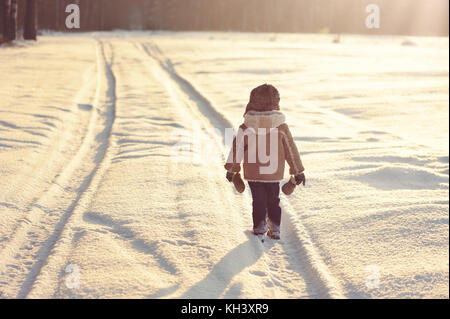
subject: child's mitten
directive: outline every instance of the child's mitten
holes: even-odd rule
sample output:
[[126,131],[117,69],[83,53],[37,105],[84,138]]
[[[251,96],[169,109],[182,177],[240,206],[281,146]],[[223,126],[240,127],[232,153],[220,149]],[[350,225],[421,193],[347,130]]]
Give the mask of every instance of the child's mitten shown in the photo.
[[235,173],[232,179],[233,184],[237,191],[240,193],[244,192],[245,188],[245,186],[244,182],[241,177],[239,173]]
[[304,173],[300,173],[294,177],[291,177],[289,181],[283,185],[282,190],[284,194],[288,195],[292,194],[296,187],[296,186],[301,184],[305,185],[305,181],[306,179]]
[[302,185],[305,186],[305,179],[306,181],[304,173],[301,173],[295,176],[295,178],[296,185],[304,184]]
[[287,195],[288,195],[292,194],[297,185],[294,177],[291,177],[289,181],[285,183],[282,187],[282,192]]

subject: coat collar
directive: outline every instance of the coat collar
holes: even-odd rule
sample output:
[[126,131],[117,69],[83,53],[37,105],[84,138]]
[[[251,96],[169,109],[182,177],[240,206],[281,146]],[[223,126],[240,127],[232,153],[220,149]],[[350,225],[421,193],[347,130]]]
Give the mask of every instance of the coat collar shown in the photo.
[[248,127],[255,129],[262,128],[275,128],[286,122],[285,121],[285,116],[282,112],[278,111],[265,111],[261,112],[255,111],[249,111],[244,117],[244,124]]

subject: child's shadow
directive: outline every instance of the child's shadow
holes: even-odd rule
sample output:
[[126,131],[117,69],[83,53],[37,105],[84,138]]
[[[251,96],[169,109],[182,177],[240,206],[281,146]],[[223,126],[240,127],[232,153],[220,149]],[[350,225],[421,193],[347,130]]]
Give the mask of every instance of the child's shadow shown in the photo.
[[180,297],[183,298],[201,298],[216,299],[220,297],[234,276],[241,272],[244,269],[254,264],[262,256],[263,252],[262,248],[258,246],[258,243],[254,235],[249,231],[245,233],[249,239],[232,250],[219,261],[205,278],[193,286]]

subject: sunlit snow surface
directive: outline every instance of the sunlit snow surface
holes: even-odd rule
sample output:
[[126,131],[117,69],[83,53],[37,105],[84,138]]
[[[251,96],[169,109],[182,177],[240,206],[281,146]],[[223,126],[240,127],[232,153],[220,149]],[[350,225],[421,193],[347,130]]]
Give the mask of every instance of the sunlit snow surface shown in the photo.
[[[0,297],[110,298],[321,298],[448,298],[449,236],[449,45],[448,38],[341,36],[341,43],[334,43],[332,35],[319,35],[223,33],[114,32],[67,35],[47,34],[34,43],[20,42],[0,49]],[[222,155],[227,152],[222,133],[228,127],[239,126],[251,89],[266,82],[275,85],[281,93],[281,106],[300,151],[308,183],[288,197],[283,195],[282,241],[267,240],[262,244],[251,233],[251,193],[237,194],[225,179]]]

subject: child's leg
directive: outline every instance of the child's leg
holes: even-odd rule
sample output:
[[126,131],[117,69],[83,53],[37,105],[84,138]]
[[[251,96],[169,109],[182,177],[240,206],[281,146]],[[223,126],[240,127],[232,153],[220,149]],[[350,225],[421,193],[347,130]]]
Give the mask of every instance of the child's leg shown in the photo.
[[279,205],[280,201],[279,195],[280,189],[278,181],[277,183],[266,183],[267,202],[268,212],[269,224],[269,228],[273,231],[278,232],[280,231],[281,215],[281,209]]
[[261,234],[265,233],[267,229],[266,224],[267,199],[267,197],[264,183],[258,182],[248,182],[251,190],[253,200],[252,204],[253,210],[252,214],[253,218],[253,229],[256,234]]

